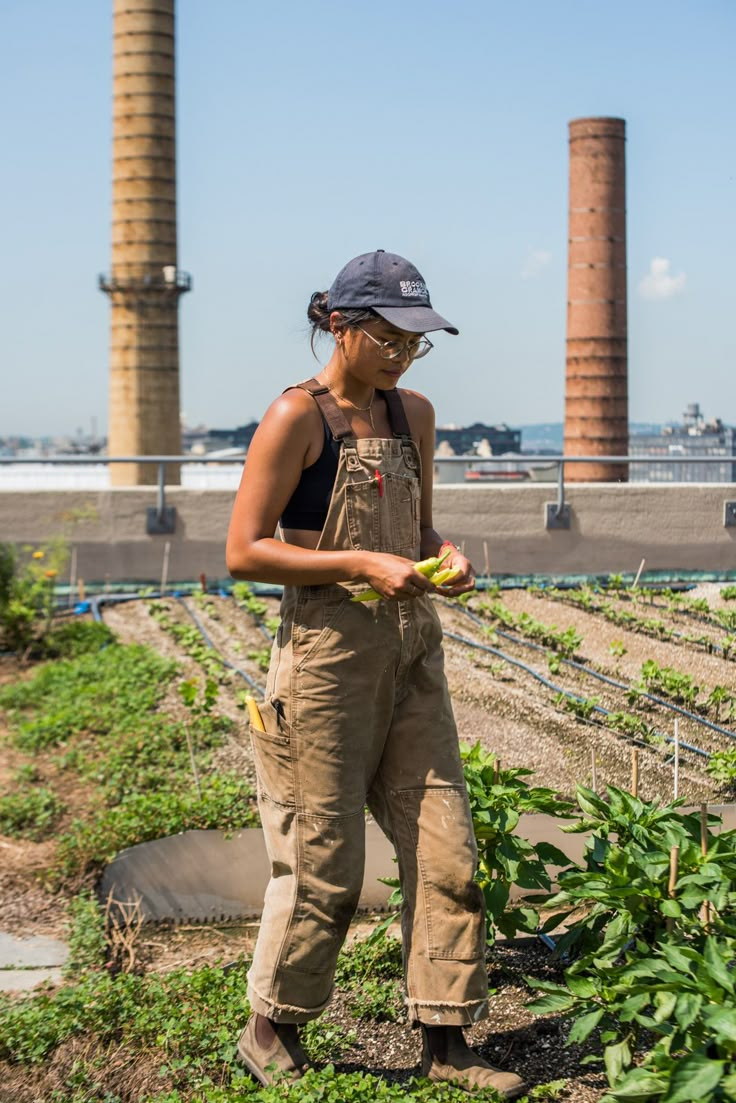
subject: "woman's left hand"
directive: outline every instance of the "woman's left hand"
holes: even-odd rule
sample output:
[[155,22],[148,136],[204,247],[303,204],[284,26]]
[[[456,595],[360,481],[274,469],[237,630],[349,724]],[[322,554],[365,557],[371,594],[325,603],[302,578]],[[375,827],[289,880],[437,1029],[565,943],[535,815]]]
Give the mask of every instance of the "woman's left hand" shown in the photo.
[[[463,593],[469,592],[475,589],[475,571],[469,560],[458,549],[454,548],[443,562],[441,569],[453,568],[461,571],[449,584],[436,587],[437,592],[449,597],[456,596]],[[446,550],[446,546],[440,552]]]

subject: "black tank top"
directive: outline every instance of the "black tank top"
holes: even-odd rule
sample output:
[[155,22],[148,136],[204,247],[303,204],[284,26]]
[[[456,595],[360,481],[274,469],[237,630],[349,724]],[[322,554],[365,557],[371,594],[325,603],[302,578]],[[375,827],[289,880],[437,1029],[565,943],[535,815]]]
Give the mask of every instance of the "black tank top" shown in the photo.
[[[339,431],[334,434],[318,401],[324,428],[324,441],[321,454],[315,463],[303,469],[299,482],[283,512],[280,520],[281,528],[301,529],[322,532],[327,515],[338,467],[341,443]],[[412,436],[398,390],[386,392],[376,389],[376,395],[386,403],[389,421],[395,436]],[[327,389],[314,379],[300,385],[310,394],[317,387],[317,395]]]
[[283,512],[280,524],[284,528],[322,531],[326,519],[338,466],[341,442],[334,439],[330,430],[323,417],[324,440],[321,454],[314,463],[303,469],[299,482]]

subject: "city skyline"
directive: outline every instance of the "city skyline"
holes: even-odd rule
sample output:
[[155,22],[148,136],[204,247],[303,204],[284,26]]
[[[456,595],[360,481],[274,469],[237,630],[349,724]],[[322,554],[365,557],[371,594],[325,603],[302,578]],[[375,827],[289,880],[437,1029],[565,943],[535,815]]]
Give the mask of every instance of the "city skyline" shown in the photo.
[[[451,12],[436,1],[425,5],[420,29],[408,12],[379,0],[370,15],[330,3],[258,7],[222,0],[215,13],[188,0],[177,0],[180,266],[193,273],[194,289],[181,309],[182,408],[209,425],[244,424],[259,417],[281,388],[318,370],[309,352],[305,309],[311,291],[325,287],[348,256],[380,246],[411,257],[427,279],[435,305],[462,330],[458,338],[441,334],[435,351],[405,378],[434,401],[439,421],[467,424],[478,419],[515,426],[563,420],[567,201],[567,122],[578,115],[608,114],[626,118],[628,141],[630,420],[675,421],[690,400],[727,422],[736,422],[736,395],[723,385],[736,351],[728,293],[736,230],[732,216],[736,155],[725,139],[736,82],[731,59],[736,11],[726,2],[619,4],[615,8],[572,0],[551,5],[535,1],[511,10],[498,3],[464,3]],[[96,276],[109,268],[110,176],[111,4],[81,0],[69,11],[43,0],[32,8],[12,2],[3,14],[0,79],[12,159],[0,185],[6,218],[2,283],[2,357],[10,395],[0,415],[0,435],[57,436],[96,417],[101,436],[107,431],[108,304],[96,288]]]

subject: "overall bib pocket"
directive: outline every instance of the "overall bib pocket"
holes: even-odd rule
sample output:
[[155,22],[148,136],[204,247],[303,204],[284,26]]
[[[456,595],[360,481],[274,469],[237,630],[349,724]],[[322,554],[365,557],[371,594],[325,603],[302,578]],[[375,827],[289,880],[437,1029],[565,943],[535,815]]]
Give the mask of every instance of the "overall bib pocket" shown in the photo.
[[420,526],[420,480],[415,476],[386,472],[381,475],[380,483],[376,478],[347,483],[345,487],[345,506],[348,532],[351,545],[356,551],[365,549],[406,555],[416,548]]

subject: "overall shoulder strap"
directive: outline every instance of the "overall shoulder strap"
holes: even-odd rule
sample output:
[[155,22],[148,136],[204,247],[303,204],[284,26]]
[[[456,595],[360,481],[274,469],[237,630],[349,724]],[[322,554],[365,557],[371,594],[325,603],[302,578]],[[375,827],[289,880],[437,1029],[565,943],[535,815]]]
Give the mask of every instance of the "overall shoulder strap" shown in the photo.
[[398,437],[411,439],[411,432],[402,401],[396,388],[380,392],[386,401],[389,420],[393,434]]
[[334,440],[341,441],[354,437],[351,427],[345,416],[337,404],[328,387],[318,382],[314,377],[295,385],[311,395],[315,400],[325,421],[329,428]]

